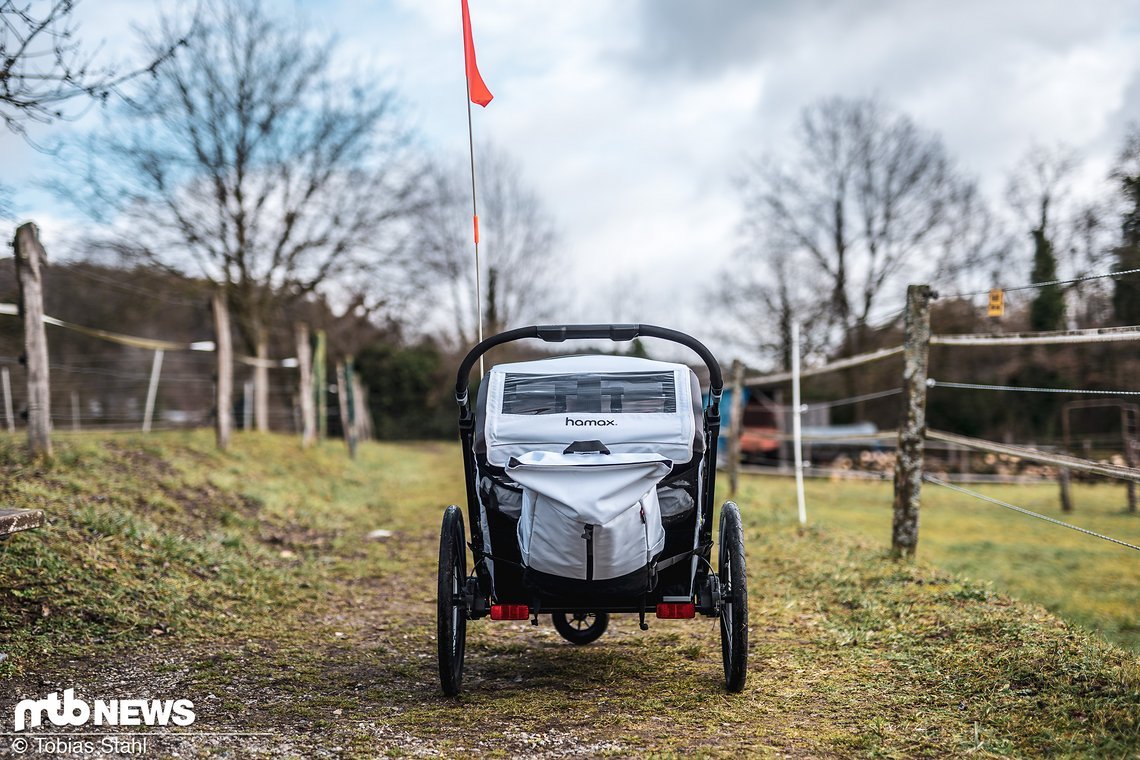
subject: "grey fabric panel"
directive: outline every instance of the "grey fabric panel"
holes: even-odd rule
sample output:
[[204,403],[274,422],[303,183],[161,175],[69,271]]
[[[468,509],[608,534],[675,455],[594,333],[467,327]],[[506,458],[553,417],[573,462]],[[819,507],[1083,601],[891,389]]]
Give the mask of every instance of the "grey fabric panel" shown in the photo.
[[703,403],[700,384],[695,372],[689,371],[691,390],[691,394],[693,409],[693,418],[696,422],[694,434],[694,442],[693,447],[694,455],[698,455],[704,452],[705,448],[703,421]]
[[489,384],[489,373],[480,382],[475,405],[475,426],[474,449],[476,453],[485,455],[487,451],[485,432],[487,413],[487,391]]
[[516,520],[520,518],[522,506],[522,493],[521,488],[517,489],[507,488],[488,477],[482,477],[479,483],[479,494],[481,502],[491,509],[496,510]]
[[658,492],[662,521],[665,526],[672,525],[683,520],[695,508],[695,499],[682,487],[684,483],[678,483],[674,485],[659,487]]

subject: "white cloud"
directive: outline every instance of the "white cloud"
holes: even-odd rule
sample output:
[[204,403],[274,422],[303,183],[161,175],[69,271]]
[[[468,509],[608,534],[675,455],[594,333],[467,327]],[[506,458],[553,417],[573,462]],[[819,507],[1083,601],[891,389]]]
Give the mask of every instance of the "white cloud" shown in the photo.
[[[705,333],[703,287],[736,243],[737,204],[729,179],[746,154],[781,150],[802,107],[823,96],[876,94],[943,135],[953,155],[993,193],[1001,191],[1005,172],[1033,141],[1071,143],[1089,160],[1081,182],[1096,188],[1117,146],[1123,120],[1140,117],[1140,9],[1127,0],[944,3],[721,0],[598,0],[567,3],[471,0],[479,65],[496,99],[473,114],[477,140],[491,140],[516,156],[563,226],[565,279],[581,294],[567,319],[595,318],[608,312],[623,319],[655,320]],[[306,0],[299,8],[341,39],[340,66],[356,69],[383,68],[403,92],[428,145],[444,154],[466,152],[466,121],[458,4],[452,0]],[[145,0],[90,0],[84,27],[118,43],[130,22],[155,17],[155,6]],[[3,135],[10,184],[31,179],[44,159]],[[57,213],[44,199],[41,212]]]

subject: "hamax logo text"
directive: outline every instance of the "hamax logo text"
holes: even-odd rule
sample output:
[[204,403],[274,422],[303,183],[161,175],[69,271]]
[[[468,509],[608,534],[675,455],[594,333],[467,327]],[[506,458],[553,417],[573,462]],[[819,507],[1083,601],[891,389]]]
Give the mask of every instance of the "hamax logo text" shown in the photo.
[[615,426],[617,421],[612,419],[606,420],[582,419],[577,419],[565,418],[565,426],[572,426],[576,427],[589,426]]
[[196,718],[191,701],[186,699],[172,700],[119,699],[86,701],[75,698],[74,689],[66,689],[61,697],[57,691],[40,700],[24,699],[15,705],[14,726],[16,732],[41,726],[45,718],[56,726],[81,726],[90,723],[102,726],[165,726],[172,724],[179,726],[190,726]]

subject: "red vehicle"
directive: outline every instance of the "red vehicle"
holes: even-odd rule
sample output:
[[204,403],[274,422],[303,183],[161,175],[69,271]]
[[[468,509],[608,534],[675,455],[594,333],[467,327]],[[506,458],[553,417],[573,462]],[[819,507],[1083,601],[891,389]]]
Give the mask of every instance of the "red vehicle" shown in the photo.
[[[743,392],[743,410],[740,443],[741,458],[748,461],[777,459],[780,446],[780,431],[778,417],[779,409],[775,403],[764,394],[745,388]],[[726,420],[730,419],[732,402],[731,397],[733,391],[729,389],[724,392],[721,408],[722,417]],[[728,452],[728,439],[722,436],[720,446],[722,451]],[[727,436],[727,426],[721,432]]]

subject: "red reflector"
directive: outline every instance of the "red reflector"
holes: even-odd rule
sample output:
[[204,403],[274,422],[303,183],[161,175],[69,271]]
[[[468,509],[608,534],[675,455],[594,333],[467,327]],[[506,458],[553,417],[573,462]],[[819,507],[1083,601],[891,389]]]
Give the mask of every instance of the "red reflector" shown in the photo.
[[657,605],[656,610],[656,617],[664,619],[682,619],[695,617],[695,605],[691,602],[685,603],[662,603]]
[[491,620],[525,620],[529,618],[529,609],[527,605],[523,604],[496,604],[491,606]]

